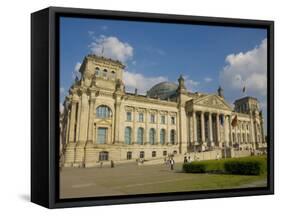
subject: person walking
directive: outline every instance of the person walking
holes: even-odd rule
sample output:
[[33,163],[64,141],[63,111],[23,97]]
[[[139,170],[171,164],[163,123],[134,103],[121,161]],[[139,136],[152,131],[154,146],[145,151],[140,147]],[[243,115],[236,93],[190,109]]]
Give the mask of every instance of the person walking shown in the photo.
[[185,165],[188,161],[187,162],[187,157],[185,155],[184,159],[184,163]]
[[115,161],[111,160],[111,168],[114,168],[114,162]]
[[170,162],[170,166],[171,170],[174,170],[174,163],[175,163],[173,158],[171,158]]

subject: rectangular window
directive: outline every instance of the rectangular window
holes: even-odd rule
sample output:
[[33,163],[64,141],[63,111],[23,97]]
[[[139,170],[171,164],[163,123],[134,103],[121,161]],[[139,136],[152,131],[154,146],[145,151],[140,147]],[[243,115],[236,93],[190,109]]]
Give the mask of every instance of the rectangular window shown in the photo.
[[143,113],[139,113],[139,122],[143,122],[144,121],[144,117]]
[[144,158],[145,155],[143,150],[142,152],[141,150],[140,154],[140,158]]
[[155,115],[153,113],[150,117],[150,121],[151,123],[155,123]]
[[132,113],[131,112],[127,112],[127,121],[132,121]]
[[171,117],[171,124],[175,124],[175,117]]
[[105,144],[106,142],[107,128],[98,128],[98,141],[97,139],[98,144]]
[[165,124],[165,116],[161,116],[161,124]]
[[167,155],[167,151],[163,151],[163,156],[166,156]]
[[132,152],[127,152],[127,160],[131,160],[132,158]]
[[156,157],[156,151],[152,151],[152,157]]

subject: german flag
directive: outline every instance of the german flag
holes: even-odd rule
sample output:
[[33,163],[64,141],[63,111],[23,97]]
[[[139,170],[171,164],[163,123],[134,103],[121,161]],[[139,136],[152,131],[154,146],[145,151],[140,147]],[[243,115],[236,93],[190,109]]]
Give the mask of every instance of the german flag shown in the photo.
[[231,125],[232,127],[236,127],[237,125],[238,119],[237,121],[237,116],[236,114],[233,120],[232,119]]

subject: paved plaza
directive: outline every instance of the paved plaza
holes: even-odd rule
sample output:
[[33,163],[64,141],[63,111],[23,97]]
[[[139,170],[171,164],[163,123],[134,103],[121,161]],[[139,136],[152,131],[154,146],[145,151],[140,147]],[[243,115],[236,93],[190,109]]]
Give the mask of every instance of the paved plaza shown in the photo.
[[116,165],[113,169],[107,166],[92,168],[62,168],[60,175],[60,194],[61,198],[97,197],[98,196],[124,195],[152,193],[157,193],[181,191],[188,191],[214,189],[266,186],[266,180],[265,176],[251,176],[229,175],[205,174],[189,174],[181,172],[182,164],[177,163],[174,170],[170,170],[169,167],[163,164],[159,165],[138,165],[134,163]]

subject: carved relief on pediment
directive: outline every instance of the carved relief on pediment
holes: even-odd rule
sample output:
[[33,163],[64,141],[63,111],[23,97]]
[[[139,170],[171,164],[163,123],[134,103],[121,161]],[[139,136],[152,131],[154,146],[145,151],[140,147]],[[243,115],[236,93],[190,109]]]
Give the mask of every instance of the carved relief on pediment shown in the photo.
[[200,100],[197,102],[195,102],[195,104],[202,105],[210,107],[213,107],[223,109],[231,109],[231,107],[225,102],[215,96],[211,96],[204,98]]

